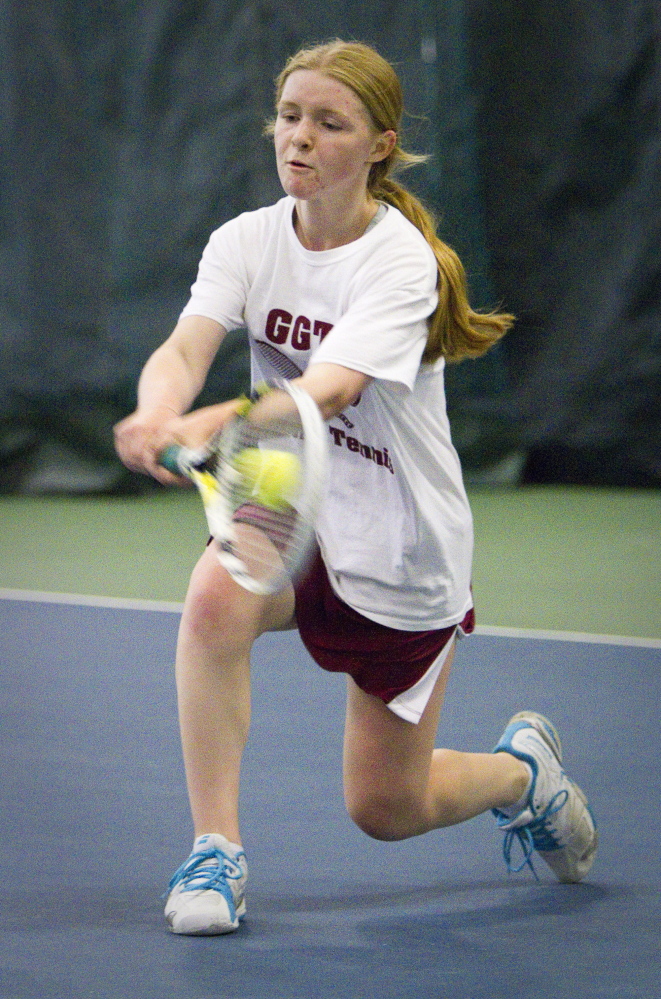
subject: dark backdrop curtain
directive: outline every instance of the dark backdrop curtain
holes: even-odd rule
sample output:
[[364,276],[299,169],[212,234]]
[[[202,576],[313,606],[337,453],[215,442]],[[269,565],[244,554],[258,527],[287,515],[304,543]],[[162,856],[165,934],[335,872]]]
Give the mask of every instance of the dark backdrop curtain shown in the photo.
[[[0,491],[133,491],[147,484],[123,470],[112,453],[112,424],[133,407],[138,374],[145,359],[176,322],[209,232],[231,216],[279,197],[271,150],[260,129],[271,109],[273,76],[299,44],[339,35],[371,41],[399,67],[409,110],[405,140],[415,150],[434,154],[429,164],[408,174],[408,182],[439,214],[441,234],[462,252],[476,306],[502,304],[520,317],[515,331],[487,359],[454,367],[447,378],[455,437],[469,477],[477,481],[566,481],[658,485],[661,478],[660,217],[659,6],[640,0],[562,0],[544,4],[469,0],[329,4],[314,12],[299,1],[271,4],[204,0],[3,0],[0,14]],[[229,396],[247,383],[247,356],[239,333],[213,371],[202,401]]]

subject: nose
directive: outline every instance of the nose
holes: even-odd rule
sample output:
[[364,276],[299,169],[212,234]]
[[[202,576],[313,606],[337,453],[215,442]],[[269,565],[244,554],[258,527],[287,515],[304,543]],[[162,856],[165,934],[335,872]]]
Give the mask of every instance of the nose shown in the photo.
[[311,131],[308,124],[303,117],[301,118],[298,123],[292,135],[292,141],[295,146],[300,149],[309,148],[312,142]]

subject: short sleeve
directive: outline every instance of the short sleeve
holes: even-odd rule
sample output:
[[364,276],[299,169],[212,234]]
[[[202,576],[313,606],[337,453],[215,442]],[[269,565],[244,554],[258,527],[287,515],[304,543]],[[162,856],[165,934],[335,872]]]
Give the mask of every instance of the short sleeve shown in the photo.
[[432,251],[421,237],[386,244],[358,270],[352,278],[347,308],[312,357],[310,363],[331,362],[360,371],[374,378],[401,383],[412,389],[426,344],[429,318],[437,304],[436,280],[437,268]]
[[246,243],[246,217],[239,216],[213,232],[201,258],[196,279],[192,286],[189,300],[181,314],[181,318],[190,315],[201,315],[216,321],[228,331],[244,326],[244,310],[249,287],[249,260],[245,251]]

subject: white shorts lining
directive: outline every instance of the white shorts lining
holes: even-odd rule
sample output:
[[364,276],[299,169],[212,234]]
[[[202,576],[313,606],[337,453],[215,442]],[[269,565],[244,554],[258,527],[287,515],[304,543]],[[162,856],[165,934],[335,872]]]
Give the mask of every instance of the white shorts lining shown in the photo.
[[455,639],[466,637],[466,633],[458,625],[455,631],[434,661],[420,680],[407,690],[398,695],[387,703],[387,707],[395,714],[404,720],[417,725],[423,713],[439,676],[445,664]]

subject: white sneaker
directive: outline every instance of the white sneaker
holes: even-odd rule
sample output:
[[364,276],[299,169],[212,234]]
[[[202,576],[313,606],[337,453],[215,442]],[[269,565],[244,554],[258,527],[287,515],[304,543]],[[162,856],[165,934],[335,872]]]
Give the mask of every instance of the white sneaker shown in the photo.
[[[586,876],[593,862],[598,843],[596,823],[584,793],[562,770],[562,750],[557,730],[543,715],[524,710],[511,718],[494,752],[508,752],[530,765],[533,777],[526,807],[513,817],[497,809],[493,810],[499,827],[505,832],[503,852],[509,871],[518,871],[527,865],[534,871],[531,859],[532,851],[536,850],[563,883],[578,882]],[[514,868],[511,858],[512,845],[515,839],[520,843],[524,858],[520,866]]]
[[219,834],[208,834],[198,837],[195,841],[192,853],[175,873],[169,884],[169,893],[165,908],[165,917],[173,933],[192,935],[213,935],[234,932],[247,911],[244,896],[247,877],[247,863],[245,853]]

